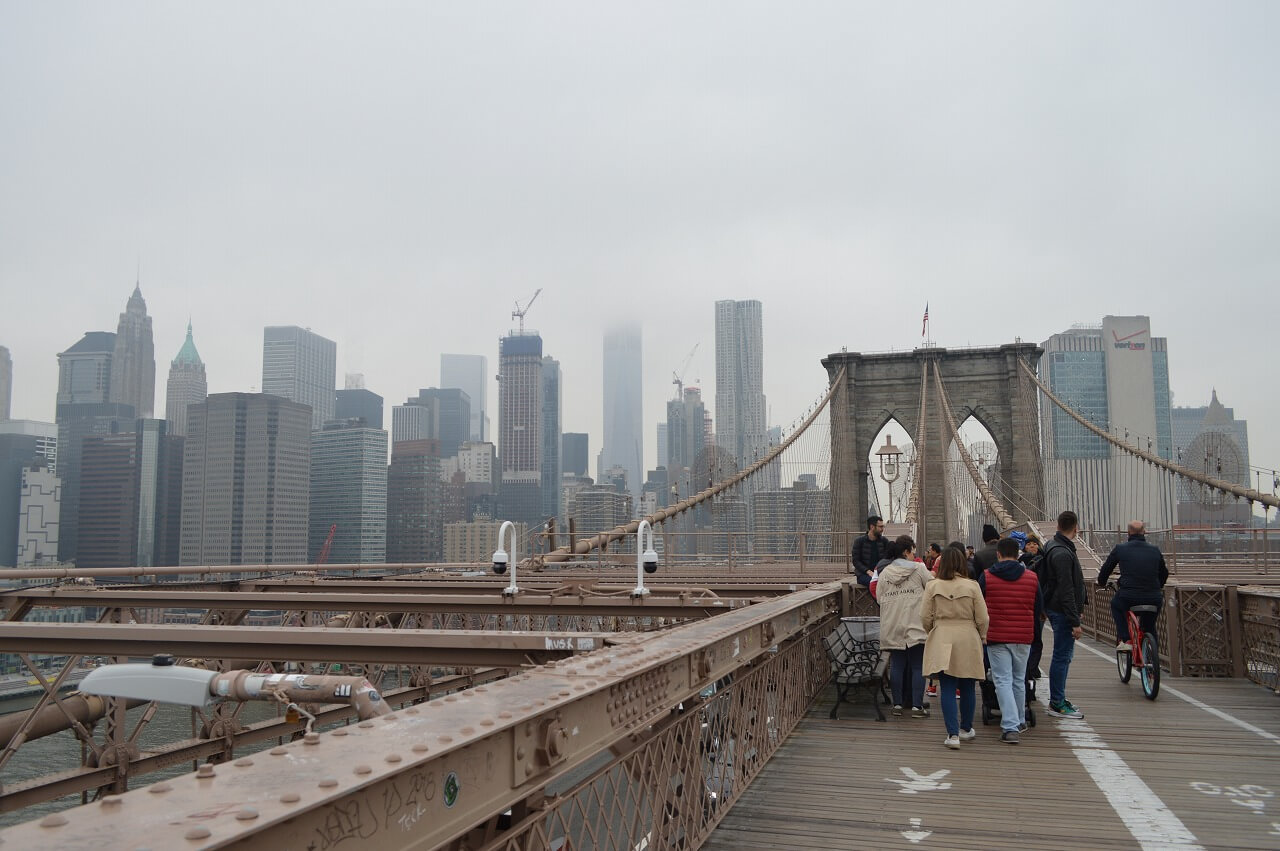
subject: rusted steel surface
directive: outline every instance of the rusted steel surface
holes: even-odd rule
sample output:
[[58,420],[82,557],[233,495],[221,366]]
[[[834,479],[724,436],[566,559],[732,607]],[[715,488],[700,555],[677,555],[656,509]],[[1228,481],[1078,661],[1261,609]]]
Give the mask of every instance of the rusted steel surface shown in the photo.
[[557,659],[602,648],[607,640],[620,641],[624,638],[614,633],[556,632],[499,632],[484,630],[416,630],[127,624],[69,624],[0,622],[0,652],[28,651],[57,654],[78,653],[90,647],[98,656],[145,657],[161,652],[183,657],[204,657],[324,662],[328,661],[455,666],[473,665],[518,667],[531,661]]
[[[824,634],[841,605],[842,587],[832,583],[664,631],[635,636],[628,642],[483,686],[299,743],[117,797],[119,802],[85,806],[4,831],[0,838],[18,848],[33,843],[56,847],[133,848],[141,835],[154,847],[214,847],[243,841],[263,848],[326,846],[353,839],[360,848],[441,847],[513,808],[522,811],[533,797],[541,798],[550,784],[568,782],[573,772],[591,772],[593,760],[646,738],[700,692],[773,656],[769,648]],[[767,738],[768,716],[758,712],[750,723]],[[784,692],[774,699],[797,701],[798,695]]]
[[[1273,694],[1244,680],[1180,680],[1174,689],[1200,705],[1183,700],[1166,685],[1154,703],[1143,698],[1135,676],[1129,685],[1120,684],[1109,647],[1087,641],[1101,656],[1077,645],[1068,682],[1068,695],[1086,714],[1083,722],[1055,720],[1037,710],[1037,723],[1016,747],[999,743],[998,725],[976,725],[977,739],[955,751],[943,748],[944,727],[935,701],[930,718],[893,717],[879,724],[865,702],[832,721],[827,716],[834,695],[830,686],[703,847],[717,851],[765,849],[848,851],[855,849],[1046,849],[1219,848],[1274,849],[1280,845],[1280,721]],[[1163,804],[1188,833],[1181,843],[1173,824],[1157,805]],[[1119,811],[1109,802],[1108,794],[1119,796]],[[1129,776],[1135,775],[1150,793],[1150,797]],[[1099,772],[1097,779],[1085,766],[1086,760]]]

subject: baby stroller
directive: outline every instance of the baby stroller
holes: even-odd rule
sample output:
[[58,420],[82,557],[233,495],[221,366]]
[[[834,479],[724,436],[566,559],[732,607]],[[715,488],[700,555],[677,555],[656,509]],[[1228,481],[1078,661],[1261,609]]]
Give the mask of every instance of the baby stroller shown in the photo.
[[[981,700],[981,715],[983,724],[988,725],[1001,716],[995,685],[988,665],[986,669],[986,677],[980,682]],[[1028,727],[1036,727],[1036,718],[1033,706],[1036,699],[1036,682],[1039,674],[1038,669],[1029,665],[1025,682],[1025,719]],[[986,654],[984,648],[984,664]]]

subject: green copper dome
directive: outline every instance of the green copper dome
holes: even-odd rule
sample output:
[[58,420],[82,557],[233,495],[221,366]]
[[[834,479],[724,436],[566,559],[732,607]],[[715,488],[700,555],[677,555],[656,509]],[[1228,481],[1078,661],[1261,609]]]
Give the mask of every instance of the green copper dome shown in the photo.
[[183,364],[198,365],[203,365],[193,341],[191,322],[189,322],[185,341],[174,360],[175,365]]

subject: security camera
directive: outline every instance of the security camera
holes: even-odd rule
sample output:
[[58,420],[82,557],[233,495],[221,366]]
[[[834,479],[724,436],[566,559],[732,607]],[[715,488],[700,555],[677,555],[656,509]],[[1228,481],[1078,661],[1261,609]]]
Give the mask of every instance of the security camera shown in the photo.
[[506,573],[509,559],[507,553],[503,550],[498,550],[493,555],[493,570],[496,575],[501,575]]
[[659,562],[657,553],[652,549],[648,549],[643,553],[642,560],[643,568],[646,573],[653,574],[658,570]]

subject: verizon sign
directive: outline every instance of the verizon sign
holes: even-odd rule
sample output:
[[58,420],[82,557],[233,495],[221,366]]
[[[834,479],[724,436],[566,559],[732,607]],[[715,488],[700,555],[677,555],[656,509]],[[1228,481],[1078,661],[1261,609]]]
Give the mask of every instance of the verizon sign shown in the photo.
[[1149,331],[1145,329],[1134,332],[1125,336],[1120,336],[1118,332],[1113,329],[1111,333],[1113,340],[1113,345],[1115,349],[1124,349],[1128,350],[1141,351],[1147,349],[1147,340],[1136,339],[1143,336],[1149,335]]

